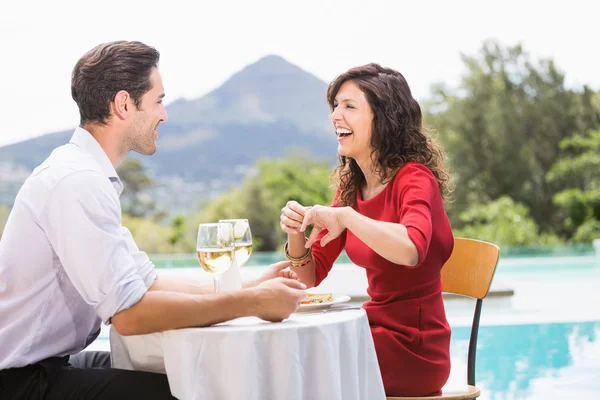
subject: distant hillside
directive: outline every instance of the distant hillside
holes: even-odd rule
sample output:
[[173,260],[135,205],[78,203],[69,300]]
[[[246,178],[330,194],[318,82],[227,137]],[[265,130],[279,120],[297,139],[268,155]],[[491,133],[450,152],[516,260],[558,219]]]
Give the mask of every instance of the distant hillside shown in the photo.
[[[151,157],[141,157],[154,176],[164,179],[177,177],[186,181],[222,180],[233,183],[239,180],[247,167],[261,157],[278,157],[296,148],[303,148],[318,158],[330,158],[334,163],[336,152],[336,142],[334,133],[328,121],[328,109],[325,99],[327,84],[278,56],[271,55],[263,58],[235,74],[219,88],[200,98],[192,100],[180,99],[168,105],[169,121],[161,126],[157,153]],[[72,134],[71,130],[44,135],[40,137],[0,148],[0,160],[31,170],[38,164],[56,147],[67,142]]]

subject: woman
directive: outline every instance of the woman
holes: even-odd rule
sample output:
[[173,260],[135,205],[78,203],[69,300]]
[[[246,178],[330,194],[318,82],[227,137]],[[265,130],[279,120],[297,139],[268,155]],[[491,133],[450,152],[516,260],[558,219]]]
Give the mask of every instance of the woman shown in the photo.
[[[285,253],[292,262],[292,269],[308,287],[316,286],[326,277],[337,257],[344,248],[352,262],[366,269],[370,300],[363,305],[368,316],[386,392],[389,396],[422,396],[439,394],[450,373],[450,330],[443,305],[440,269],[452,253],[454,242],[451,227],[444,208],[443,196],[448,193],[449,174],[443,163],[444,151],[423,131],[421,111],[404,78],[399,72],[372,63],[346,71],[329,85],[327,99],[331,109],[331,119],[338,138],[339,164],[332,175],[337,190],[332,207],[319,206],[305,207],[291,200],[282,210],[281,227],[289,235]],[[303,232],[309,224],[315,224],[308,240]]]

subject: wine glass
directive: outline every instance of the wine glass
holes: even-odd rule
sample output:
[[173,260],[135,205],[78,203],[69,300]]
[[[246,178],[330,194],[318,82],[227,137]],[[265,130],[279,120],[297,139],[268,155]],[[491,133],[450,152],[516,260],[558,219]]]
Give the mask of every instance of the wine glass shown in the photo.
[[249,259],[252,251],[252,233],[247,219],[224,219],[219,221],[219,223],[229,223],[233,228],[233,232],[235,243],[235,261],[239,267],[243,266]]
[[200,266],[207,272],[213,276],[214,280],[215,293],[220,291],[221,275],[229,269],[233,263],[234,259],[234,246],[235,244],[232,225],[227,223],[206,223],[199,225],[197,241],[197,253]]

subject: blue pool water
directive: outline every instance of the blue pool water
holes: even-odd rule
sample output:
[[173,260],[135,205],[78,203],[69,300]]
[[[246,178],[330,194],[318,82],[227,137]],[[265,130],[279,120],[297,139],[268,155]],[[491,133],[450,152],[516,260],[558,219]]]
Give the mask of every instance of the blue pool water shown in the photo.
[[[572,257],[589,256],[594,255],[594,250],[591,244],[582,244],[578,245],[548,245],[526,246],[511,247],[503,246],[501,249],[501,259],[506,259],[533,260],[535,265],[535,257]],[[156,254],[151,256],[152,260],[157,267],[162,268],[197,267],[198,262],[195,254]],[[254,251],[245,266],[250,267],[262,266],[281,261],[285,258],[283,251],[275,252],[258,252]],[[336,263],[351,263],[351,262],[344,250],[337,259]]]
[[[476,374],[476,383],[482,390],[482,399],[572,399],[600,399],[600,321],[595,322],[538,324],[503,326],[484,326],[480,328],[477,357]],[[453,374],[459,367],[458,380],[466,376],[466,363],[470,328],[465,327],[453,329],[453,338],[451,348],[453,360]]]

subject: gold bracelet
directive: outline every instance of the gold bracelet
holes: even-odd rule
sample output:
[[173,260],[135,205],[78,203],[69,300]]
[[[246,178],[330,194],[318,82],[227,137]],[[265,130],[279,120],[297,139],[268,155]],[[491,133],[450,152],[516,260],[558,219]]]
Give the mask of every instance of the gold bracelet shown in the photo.
[[289,241],[285,243],[284,250],[284,251],[286,259],[290,260],[290,261],[298,263],[303,261],[310,257],[311,253],[311,248],[307,249],[306,253],[304,254],[300,257],[294,257],[290,256],[289,251]]
[[312,252],[311,255],[304,260],[305,261],[296,262],[292,261],[291,266],[295,268],[299,268],[303,267],[309,263],[313,260],[312,256]]

